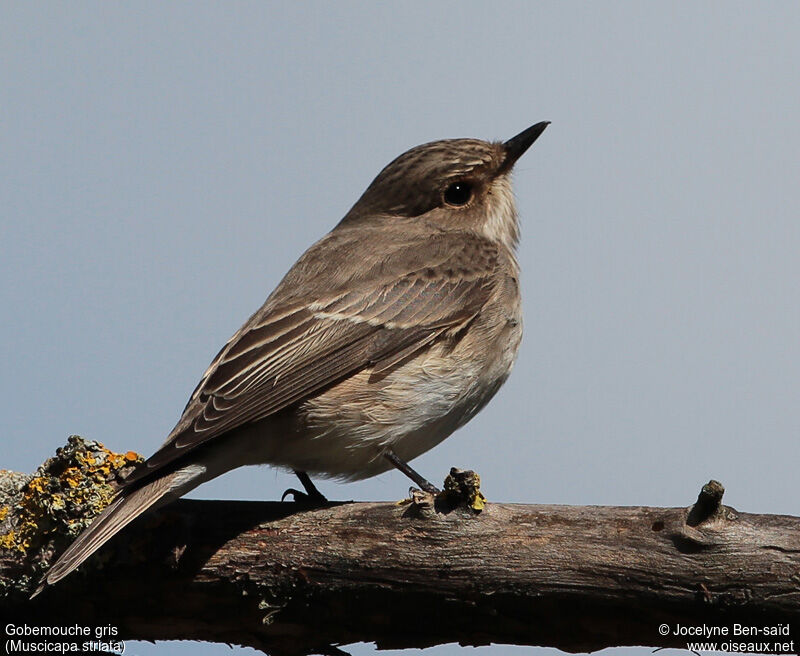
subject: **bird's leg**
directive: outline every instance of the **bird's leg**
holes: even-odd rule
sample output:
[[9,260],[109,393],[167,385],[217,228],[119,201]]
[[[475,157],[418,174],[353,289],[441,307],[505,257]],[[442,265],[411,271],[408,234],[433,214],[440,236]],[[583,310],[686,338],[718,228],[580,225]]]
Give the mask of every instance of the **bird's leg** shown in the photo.
[[319,491],[313,483],[307,473],[303,471],[294,471],[304,488],[308,496],[322,502],[327,502],[327,499]]
[[290,494],[295,502],[300,502],[318,504],[322,504],[327,503],[327,499],[319,491],[314,485],[307,473],[303,471],[294,470],[301,483],[305,490],[305,493],[290,487],[282,494],[281,501],[283,501]]
[[433,494],[438,494],[440,490],[424,478],[412,468],[407,463],[401,459],[391,450],[387,448],[382,455],[395,467],[402,472],[424,491]]

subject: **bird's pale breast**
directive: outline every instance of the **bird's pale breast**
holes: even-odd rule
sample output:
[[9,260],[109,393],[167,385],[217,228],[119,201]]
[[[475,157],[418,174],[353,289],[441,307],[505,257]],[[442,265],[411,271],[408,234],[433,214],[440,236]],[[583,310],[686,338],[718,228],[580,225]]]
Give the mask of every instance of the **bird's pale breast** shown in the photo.
[[[409,359],[378,375],[366,369],[304,402],[277,426],[271,424],[260,436],[264,462],[320,475],[352,480],[370,477],[391,468],[389,462],[381,457],[383,448],[390,447],[402,460],[409,461],[436,445],[469,420],[491,399],[508,376],[515,359],[522,335],[521,315],[516,281],[510,278],[496,292],[475,320],[450,339],[441,339]],[[515,302],[508,304],[509,294]]]

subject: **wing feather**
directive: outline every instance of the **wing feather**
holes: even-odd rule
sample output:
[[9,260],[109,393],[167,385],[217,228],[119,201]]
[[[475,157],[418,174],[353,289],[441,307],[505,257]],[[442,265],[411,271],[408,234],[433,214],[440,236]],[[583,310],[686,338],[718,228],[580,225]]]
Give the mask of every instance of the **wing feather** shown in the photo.
[[[237,428],[262,419],[315,394],[327,386],[372,365],[378,374],[436,340],[441,334],[461,328],[478,313],[491,294],[498,256],[496,246],[478,237],[461,234],[436,244],[440,259],[431,266],[408,266],[408,244],[380,264],[381,275],[376,278],[374,270],[349,281],[347,291],[311,294],[306,302],[298,302],[299,295],[294,289],[289,304],[280,304],[281,287],[219,353],[195,390],[182,417],[165,444],[125,482],[134,483],[198,447]],[[297,283],[299,262],[285,279]]]

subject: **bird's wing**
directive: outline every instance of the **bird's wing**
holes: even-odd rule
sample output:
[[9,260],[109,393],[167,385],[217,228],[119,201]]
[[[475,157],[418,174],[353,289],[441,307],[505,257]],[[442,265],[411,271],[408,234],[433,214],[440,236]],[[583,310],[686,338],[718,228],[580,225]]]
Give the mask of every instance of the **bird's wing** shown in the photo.
[[127,479],[126,485],[144,478],[192,450],[239,427],[264,418],[306,398],[333,383],[370,366],[382,371],[417,351],[444,332],[465,326],[480,310],[491,294],[498,257],[496,247],[480,237],[464,235],[438,237],[432,266],[419,266],[425,258],[408,257],[408,244],[349,282],[346,289],[330,294],[321,293],[308,301],[281,305],[280,298],[271,297],[263,310],[255,314],[218,354],[194,392],[184,414],[164,445]]

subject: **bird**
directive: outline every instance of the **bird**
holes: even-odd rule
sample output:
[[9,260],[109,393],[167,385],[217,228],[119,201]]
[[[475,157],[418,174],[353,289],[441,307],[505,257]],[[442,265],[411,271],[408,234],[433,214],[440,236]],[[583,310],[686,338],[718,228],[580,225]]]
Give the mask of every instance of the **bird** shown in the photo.
[[522,321],[517,250],[519,226],[511,180],[513,166],[550,123],[543,120],[504,142],[468,138],[434,141],[410,149],[385,166],[339,223],[300,257],[263,304],[228,341],[207,368],[166,442],[124,480],[114,499],[52,564],[34,594],[64,578],[135,518],[175,500],[206,481],[243,465],[266,464],[295,471],[306,492],[287,490],[299,501],[324,502],[310,475],[357,481],[397,467],[426,492],[439,491],[407,463],[441,442],[480,411],[508,378],[522,339]]

